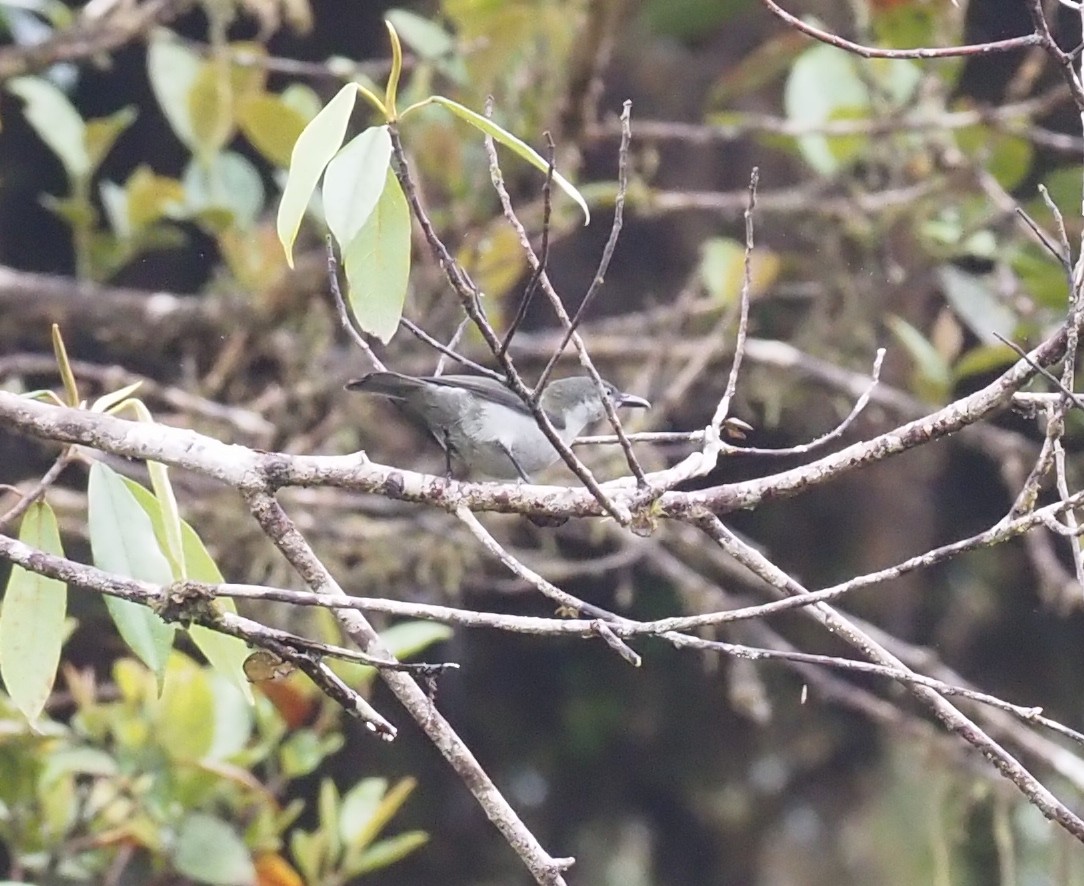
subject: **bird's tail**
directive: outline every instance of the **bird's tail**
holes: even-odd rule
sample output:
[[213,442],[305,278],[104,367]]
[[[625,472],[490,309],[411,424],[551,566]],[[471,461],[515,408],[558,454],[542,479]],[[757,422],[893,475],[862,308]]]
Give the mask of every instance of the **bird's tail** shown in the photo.
[[374,394],[393,399],[403,399],[411,392],[416,390],[424,384],[422,380],[391,371],[377,371],[349,381],[345,385],[346,390],[357,391]]

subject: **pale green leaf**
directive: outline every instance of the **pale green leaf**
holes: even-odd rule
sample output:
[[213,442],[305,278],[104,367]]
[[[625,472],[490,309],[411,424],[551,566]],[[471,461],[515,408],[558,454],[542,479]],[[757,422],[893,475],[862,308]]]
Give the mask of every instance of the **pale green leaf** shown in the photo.
[[177,137],[194,153],[198,148],[199,143],[191,117],[190,96],[203,64],[201,57],[169,36],[159,35],[150,41],[147,56],[148,75],[153,92],[163,113]]
[[450,639],[453,635],[453,629],[445,624],[433,621],[419,621],[403,621],[380,632],[381,641],[396,659],[403,659],[416,655],[433,644]]
[[128,203],[128,196],[123,186],[111,181],[105,180],[100,183],[99,192],[102,206],[110,229],[117,238],[124,239],[131,237],[133,231],[129,216]]
[[[28,720],[33,721],[38,718],[52,690],[65,634],[64,630],[67,589],[65,583],[13,566],[0,610],[0,675],[11,699]],[[47,504],[39,501],[32,504],[23,517],[18,539],[35,549],[60,556],[64,555],[54,514]]]
[[212,715],[214,711],[214,699],[210,678],[211,672],[202,668],[186,656],[175,652],[170,658],[157,712],[156,739],[167,753],[176,761],[201,760],[209,753],[214,741],[215,723]]
[[[342,799],[341,810],[338,822],[339,836],[343,844],[349,846],[358,846],[367,844],[379,832],[379,828],[372,829],[371,825],[380,807],[388,788],[387,778],[369,777],[362,780],[349,789]],[[369,835],[363,842],[361,838],[363,833]]]
[[403,41],[415,51],[422,59],[438,59],[451,53],[455,47],[454,38],[438,24],[406,9],[395,8],[387,11],[385,17],[394,27]]
[[322,191],[325,218],[330,230],[342,248],[350,244],[372,213],[386,186],[392,149],[391,140],[387,126],[375,126],[367,129],[350,141],[328,164],[325,171]]
[[232,226],[247,230],[253,226],[263,211],[265,200],[265,191],[261,175],[252,162],[242,155],[231,151],[225,151],[213,155],[210,161],[204,162],[194,157],[188,165],[182,177],[186,208],[194,215],[216,210],[226,210],[232,218]]
[[[189,630],[192,640],[218,673],[222,674],[242,695],[249,705],[255,703],[251,685],[244,674],[243,665],[251,651],[243,640],[199,625],[193,625]],[[181,522],[181,532],[183,548],[189,578],[213,584],[222,584],[223,577],[197,533],[186,521]],[[214,605],[221,610],[236,614],[236,604],[231,598],[216,599]]]
[[292,248],[311,196],[326,166],[340,149],[357,94],[356,86],[347,83],[336,95],[308,124],[298,138],[292,151],[287,180],[279,206],[276,227],[279,239],[283,246],[289,266],[293,266]]
[[[901,105],[914,91],[921,77],[921,69],[909,60],[881,59],[864,62],[835,47],[817,44],[802,52],[792,66],[784,88],[784,103],[787,119],[797,124],[814,128],[838,119],[865,119],[873,112],[869,84],[874,84],[882,94]],[[799,148],[805,160],[821,174],[831,174],[861,155],[868,138],[864,136],[830,136],[811,134],[798,137]]]
[[256,882],[256,873],[249,850],[239,836],[226,821],[206,814],[196,813],[187,817],[181,824],[173,859],[174,866],[179,873],[201,883],[213,886],[247,886]]
[[202,60],[202,62],[187,97],[187,113],[191,122],[193,135],[198,140],[198,154],[205,159],[212,158],[227,144],[234,131],[234,95],[229,66],[221,64],[219,59]]
[[[199,625],[193,625],[188,629],[192,640],[216,670],[225,677],[238,689],[249,704],[254,702],[251,685],[244,674],[243,663],[251,651],[243,640]],[[180,520],[180,537],[187,578],[212,584],[222,584],[223,577],[197,533],[187,521]],[[159,546],[166,545],[166,530],[161,507],[157,498],[137,483],[126,478],[124,483],[150,518]],[[236,614],[236,605],[232,599],[224,598],[214,601],[215,608]]]
[[71,179],[80,179],[89,175],[92,168],[86,145],[84,121],[64,93],[47,81],[37,77],[17,77],[6,84],[7,89],[24,100],[25,104],[24,112],[28,121],[40,137],[61,161]]
[[[403,805],[416,786],[416,780],[405,777],[389,790],[384,779],[365,779],[344,796],[340,818],[341,835],[344,843],[357,849],[367,846],[377,837]],[[380,781],[383,788],[373,803],[373,790],[364,788],[366,781]]]
[[428,841],[428,835],[422,831],[408,831],[380,841],[372,845],[355,863],[350,866],[349,875],[355,876],[386,867],[400,860],[423,845]]
[[[94,563],[105,571],[166,586],[173,581],[171,568],[156,539],[151,520],[118,474],[103,464],[97,462],[91,466],[88,488],[89,530]],[[155,675],[161,688],[175,629],[146,606],[113,597],[106,597],[106,605],[124,640]]]
[[361,329],[387,343],[397,330],[406,296],[410,263],[410,216],[407,202],[394,172],[388,167],[383,192],[365,223],[343,252],[343,263],[348,286],[348,301]]
[[304,124],[310,121],[320,112],[322,105],[319,95],[309,86],[303,83],[292,83],[284,89],[279,96],[286,107],[291,109],[300,115]]
[[946,264],[937,268],[937,275],[946,298],[955,313],[966,326],[984,343],[994,345],[1001,343],[1001,338],[1011,338],[1019,320],[1017,315],[998,295],[992,285],[978,276],[967,272],[953,265]]
[[935,347],[921,332],[901,318],[893,316],[886,321],[893,333],[908,352],[915,364],[915,375],[914,384],[918,392],[932,401],[941,403],[951,390],[952,378],[951,367]]
[[[545,159],[527,144],[498,125],[490,119],[452,100],[442,96],[432,96],[431,101],[446,108],[484,133],[489,135],[496,141],[506,146],[517,155],[544,173],[548,172],[549,164]],[[585,216],[585,225],[590,223],[590,214],[588,206],[578,189],[563,176],[555,170],[553,174],[553,181],[579,205]]]
[[90,408],[90,412],[103,413],[108,411],[122,402],[134,393],[142,384],[142,380],[137,380],[117,390],[101,396],[94,401]]
[[240,103],[237,116],[240,129],[252,145],[266,158],[277,166],[285,168],[289,165],[292,149],[309,119],[298,110],[286,103],[283,97],[269,94],[249,96]]
[[96,170],[119,137],[137,117],[137,110],[132,106],[127,106],[106,117],[91,119],[86,122],[84,136],[85,147],[91,170]]

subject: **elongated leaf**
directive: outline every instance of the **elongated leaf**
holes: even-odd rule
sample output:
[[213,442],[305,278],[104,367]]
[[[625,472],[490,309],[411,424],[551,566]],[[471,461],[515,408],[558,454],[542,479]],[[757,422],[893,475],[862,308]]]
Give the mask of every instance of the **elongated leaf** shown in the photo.
[[[13,702],[31,722],[38,718],[52,690],[63,644],[67,589],[65,583],[13,566],[0,610],[0,675]],[[23,517],[19,539],[35,549],[64,556],[53,511],[43,502],[35,502]]]
[[174,652],[168,666],[159,704],[156,709],[156,740],[168,755],[176,761],[201,760],[205,758],[213,744],[215,729],[212,672],[179,652]]
[[230,75],[230,66],[217,59],[202,60],[194,81],[186,97],[187,111],[193,134],[198,142],[200,157],[210,159],[227,144],[235,129],[234,112],[234,97]]
[[349,874],[355,876],[386,867],[400,860],[426,843],[429,838],[424,831],[408,831],[380,841],[374,844],[350,867]]
[[86,177],[91,172],[91,160],[86,147],[84,121],[63,92],[47,81],[37,77],[17,77],[6,84],[7,89],[24,100],[27,119],[39,136],[62,162],[70,178],[74,179]]
[[[119,475],[99,462],[91,467],[88,491],[90,540],[94,562],[102,570],[163,585],[169,584],[173,579],[169,563],[158,544],[151,521]],[[107,596],[106,605],[122,636],[135,653],[156,675],[160,690],[175,630],[146,606]]]
[[416,786],[414,778],[404,778],[389,790],[382,779],[383,789],[374,802],[370,790],[365,789],[366,778],[344,796],[340,821],[341,838],[345,844],[360,849],[372,843],[400,809]]
[[394,172],[388,167],[383,192],[368,219],[344,251],[343,260],[348,287],[348,299],[352,310],[362,329],[388,343],[398,327],[406,295],[410,263],[410,218],[408,204]]
[[292,248],[311,196],[325,168],[341,147],[347,124],[355,102],[357,90],[353,84],[347,84],[336,95],[308,124],[298,138],[292,151],[287,180],[279,206],[276,228],[290,267],[293,266]]
[[[250,652],[244,641],[199,625],[193,625],[188,629],[192,639],[214,668],[236,687],[250,704],[254,702],[251,686],[244,674],[243,664]],[[180,520],[179,528],[184,560],[188,578],[213,584],[220,584],[224,581],[221,573],[197,533],[187,521]],[[151,521],[157,542],[162,549],[166,544],[166,524],[159,501],[152,493],[134,481],[125,478],[124,482]],[[223,598],[215,601],[214,605],[224,611],[236,613],[236,605],[232,599]]]
[[370,216],[385,188],[392,148],[390,135],[386,126],[369,127],[349,142],[328,164],[324,175],[323,190],[324,213],[329,228],[342,248],[350,244]]
[[396,8],[388,10],[385,17],[395,28],[404,42],[408,44],[418,55],[425,59],[436,59],[450,54],[455,48],[455,39],[438,24],[409,10]]
[[191,116],[190,96],[204,62],[200,56],[170,37],[159,37],[151,41],[147,54],[148,77],[159,106],[177,137],[194,153],[200,147]]
[[[155,497],[161,509],[162,523],[164,530],[164,538],[158,538],[161,551],[166,557],[173,580],[181,580],[187,577],[181,540],[180,525],[181,521],[179,511],[169,478],[167,465],[154,461],[147,461],[147,467]],[[154,418],[144,403],[136,397],[121,403],[114,411],[126,409],[132,412],[140,422],[151,424]]]
[[915,369],[912,383],[918,393],[934,402],[943,402],[951,391],[952,380],[951,369],[946,360],[937,350],[935,346],[916,328],[898,316],[890,316],[886,322],[892,332],[909,353],[915,365]]
[[[193,625],[189,630],[192,640],[214,668],[240,690],[246,701],[252,705],[255,701],[250,683],[244,674],[243,665],[250,653],[247,644],[238,638],[198,625]],[[186,563],[190,578],[214,584],[223,583],[223,577],[195,530],[186,522],[182,521],[181,530]],[[234,600],[222,598],[215,601],[215,606],[230,613],[237,613]]]
[[[442,106],[507,147],[520,157],[544,173],[548,172],[549,164],[545,159],[527,144],[498,125],[490,119],[452,100],[442,96],[431,96],[431,101]],[[585,216],[585,225],[590,224],[590,212],[587,204],[579,190],[560,174],[554,170],[553,181],[580,206]]]
[[137,380],[122,388],[104,395],[95,400],[90,409],[92,412],[103,413],[108,411],[122,402],[134,393],[142,384],[142,380]]

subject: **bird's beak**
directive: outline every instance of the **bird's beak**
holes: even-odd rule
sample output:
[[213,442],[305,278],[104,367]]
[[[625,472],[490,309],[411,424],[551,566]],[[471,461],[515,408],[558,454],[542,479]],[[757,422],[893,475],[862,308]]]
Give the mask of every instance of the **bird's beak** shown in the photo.
[[643,398],[633,395],[625,393],[621,393],[616,399],[616,405],[624,407],[649,408],[651,403]]

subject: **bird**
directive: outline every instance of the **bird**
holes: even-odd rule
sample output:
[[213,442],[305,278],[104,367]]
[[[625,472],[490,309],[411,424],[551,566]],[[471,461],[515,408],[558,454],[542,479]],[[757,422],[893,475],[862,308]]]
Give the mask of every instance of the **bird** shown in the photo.
[[[391,371],[376,371],[346,383],[345,389],[380,396],[393,401],[428,430],[445,451],[447,474],[450,478],[452,456],[464,465],[469,475],[496,480],[518,479],[529,484],[532,474],[550,466],[561,457],[537,423],[534,416],[521,398],[502,382],[482,375],[446,375],[431,377],[415,377]],[[544,388],[537,402],[566,446],[588,425],[606,415],[599,387],[589,376],[576,376],[552,381]],[[600,387],[614,406],[649,408],[648,400],[622,392],[605,380]]]

